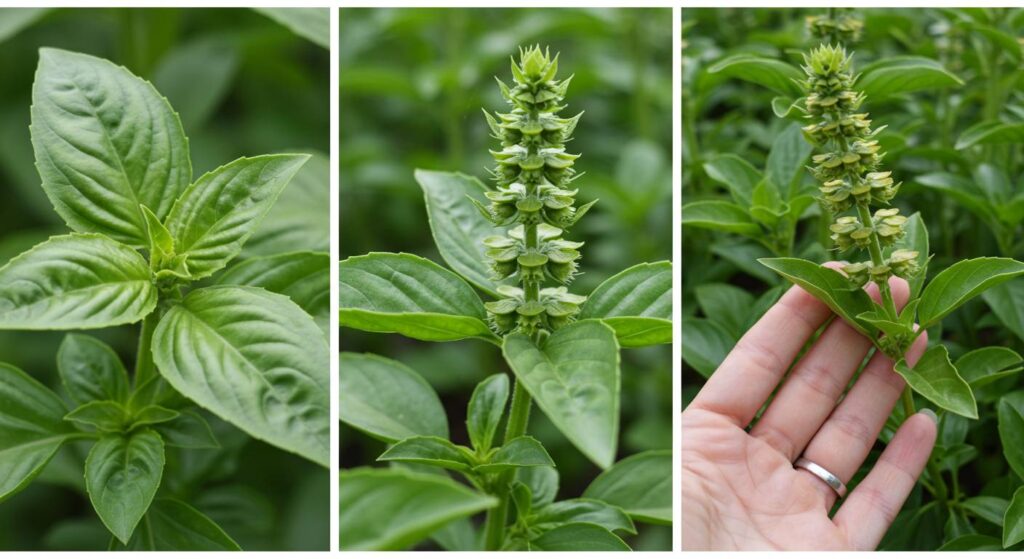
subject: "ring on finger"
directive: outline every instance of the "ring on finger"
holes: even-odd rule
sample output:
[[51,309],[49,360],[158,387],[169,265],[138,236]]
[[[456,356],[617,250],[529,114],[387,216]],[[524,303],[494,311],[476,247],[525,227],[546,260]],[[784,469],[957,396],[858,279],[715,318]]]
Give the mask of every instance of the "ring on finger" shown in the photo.
[[799,468],[804,470],[819,478],[835,491],[839,498],[843,498],[847,491],[846,485],[837,476],[818,464],[801,456],[794,464],[794,468]]

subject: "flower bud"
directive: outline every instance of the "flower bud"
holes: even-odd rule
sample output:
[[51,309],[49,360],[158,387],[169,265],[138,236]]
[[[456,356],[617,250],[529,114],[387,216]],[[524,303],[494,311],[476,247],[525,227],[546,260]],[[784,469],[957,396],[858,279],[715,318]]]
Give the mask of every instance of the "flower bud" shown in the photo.
[[869,273],[870,262],[859,262],[857,263],[847,264],[843,266],[843,270],[846,274],[851,284],[856,288],[862,288],[870,280]]
[[918,261],[919,253],[918,251],[903,249],[893,251],[889,258],[888,263],[894,274],[902,278],[907,279],[915,277],[919,271],[919,265]]
[[884,263],[877,266],[870,266],[869,271],[870,279],[877,284],[885,284],[892,275],[892,271],[889,265]]
[[840,251],[845,251],[855,246],[864,248],[870,244],[871,229],[863,226],[857,217],[851,216],[844,216],[837,219],[835,223],[829,227],[832,232],[831,239],[836,243],[837,247]]
[[890,246],[905,235],[903,227],[907,220],[906,217],[899,215],[899,208],[887,208],[877,210],[874,215],[874,226],[880,242],[883,246]]

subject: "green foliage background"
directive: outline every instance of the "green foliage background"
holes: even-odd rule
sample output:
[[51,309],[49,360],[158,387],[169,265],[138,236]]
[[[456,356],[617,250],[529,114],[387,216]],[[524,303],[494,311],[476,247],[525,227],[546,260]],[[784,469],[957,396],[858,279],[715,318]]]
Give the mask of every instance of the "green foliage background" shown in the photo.
[[[964,84],[885,96],[869,95],[862,108],[870,112],[874,127],[888,125],[878,138],[887,154],[883,164],[903,186],[896,201],[905,216],[920,210],[931,239],[930,277],[960,259],[984,256],[1024,257],[1021,231],[1024,220],[1024,153],[1019,132],[1024,121],[1020,36],[1024,30],[1024,12],[1015,9],[854,9],[865,25],[862,39],[847,48],[855,53],[855,70],[898,56],[915,55],[934,60],[961,79]],[[825,10],[785,9],[683,9],[683,202],[727,198],[724,187],[707,172],[707,164],[722,154],[735,154],[761,171],[777,139],[794,121],[775,116],[771,102],[778,94],[762,86],[711,71],[715,64],[734,54],[747,53],[799,66],[801,53],[817,45],[804,31],[804,18]],[[996,410],[1012,411],[1024,388],[1024,377],[1011,374],[982,389],[975,389],[981,420],[973,421],[943,413],[936,454],[958,494],[948,507],[939,506],[919,484],[880,548],[884,549],[976,549],[999,544],[1003,510],[1023,481],[1011,465],[1019,463],[1022,433]],[[683,227],[683,403],[685,407],[746,327],[753,323],[787,284],[756,263],[754,257],[769,256],[768,250],[736,235]],[[1024,351],[1024,280],[1017,279],[972,301],[943,321],[942,329],[928,332],[933,342],[942,339],[955,360],[972,349],[996,345]],[[838,258],[829,252],[828,225],[814,204],[798,223],[792,255],[819,261]],[[739,304],[733,310],[715,305],[713,293],[737,293],[731,286],[761,299],[757,307]],[[979,122],[1003,124],[1002,133],[977,140]],[[810,173],[802,172],[804,186],[814,187]],[[867,464],[872,465],[882,445],[877,445]],[[953,541],[975,532],[985,537]],[[981,515],[981,503],[994,508]],[[883,441],[891,435],[891,425],[882,434]]]
[[[492,159],[487,149],[496,149],[480,109],[505,110],[494,76],[509,77],[509,58],[522,46],[539,43],[560,54],[561,74],[576,74],[568,92],[568,115],[585,111],[567,151],[583,154],[575,167],[587,174],[574,183],[581,201],[601,200],[573,230],[572,240],[584,240],[582,271],[572,290],[584,294],[615,273],[637,262],[671,259],[671,11],[667,9],[341,9],[340,16],[340,224],[341,258],[377,251],[410,252],[441,262],[430,234],[421,190],[412,177],[415,168],[464,172],[488,181]],[[468,443],[464,422],[465,411],[473,386],[488,375],[507,370],[498,351],[476,340],[428,345],[394,335],[365,334],[347,328],[341,334],[342,351],[372,352],[398,360],[425,376],[443,398],[456,443]],[[622,431],[619,456],[671,447],[671,351],[667,345],[622,352]],[[529,431],[543,442],[561,472],[560,498],[578,496],[599,471],[535,409]],[[371,464],[384,449],[383,445],[342,425],[341,468]],[[636,549],[671,549],[669,528],[644,526],[638,539],[626,542]]]
[[[295,150],[329,152],[329,52],[256,11],[237,9],[0,9],[0,65],[5,73],[0,83],[0,210],[0,263],[66,229],[41,189],[28,132],[30,94],[40,46],[49,46],[78,51],[110,59],[155,84],[179,113],[190,142],[195,177],[239,156]],[[197,480],[183,489],[185,500],[215,520],[245,549],[328,549],[329,477],[325,469],[247,437],[244,433],[207,414],[223,446],[222,450],[184,452],[175,466]],[[82,450],[68,444],[34,484],[0,505],[0,550],[106,550],[110,537],[92,510],[82,485]],[[63,333],[31,332],[0,332],[0,360],[17,366],[59,391],[55,359]],[[114,346],[130,368],[138,326],[91,332]]]

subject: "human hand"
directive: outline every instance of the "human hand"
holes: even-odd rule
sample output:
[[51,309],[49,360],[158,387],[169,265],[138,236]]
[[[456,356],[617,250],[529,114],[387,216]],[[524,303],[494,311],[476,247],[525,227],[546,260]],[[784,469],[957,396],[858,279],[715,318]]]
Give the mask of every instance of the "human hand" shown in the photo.
[[[848,393],[847,388],[873,343],[840,319],[833,320],[803,357],[785,375],[811,336],[833,316],[828,307],[799,287],[793,287],[744,335],[682,415],[682,516],[683,544],[685,549],[788,550],[875,550],[923,471],[935,442],[937,430],[935,414],[927,410],[907,418],[867,476],[848,495],[832,519],[828,515],[838,497],[836,491],[818,477],[793,465],[802,455],[848,483],[868,455],[906,384],[893,369],[893,361],[879,352],[873,355]],[[906,281],[894,277],[889,283],[898,306],[902,307],[910,296]],[[905,355],[910,366],[916,363],[926,348],[928,334],[922,333]],[[785,376],[784,383],[757,422],[747,429]],[[877,287],[872,284],[868,290],[877,299]]]

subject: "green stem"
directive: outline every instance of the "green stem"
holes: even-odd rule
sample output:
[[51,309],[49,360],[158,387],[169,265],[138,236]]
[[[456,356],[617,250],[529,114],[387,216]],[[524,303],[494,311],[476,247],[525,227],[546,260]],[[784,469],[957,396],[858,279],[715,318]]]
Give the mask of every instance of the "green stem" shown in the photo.
[[143,321],[139,342],[136,363],[134,385],[137,387],[141,386],[156,374],[152,353],[152,340],[155,329],[160,317],[159,309],[149,314]]
[[[857,204],[857,210],[862,226],[872,228],[869,250],[874,267],[884,265],[884,260],[879,240],[877,235],[874,231],[872,218],[869,209],[867,205]],[[897,320],[899,315],[890,289],[887,281],[883,282],[876,282],[880,292],[884,307],[890,319]]]
[[[485,523],[485,551],[499,551],[504,543],[509,503],[509,486],[511,482],[514,470],[510,470],[501,474],[496,485],[498,493],[499,504],[487,512]],[[506,444],[513,439],[525,435],[528,424],[531,406],[531,397],[517,379],[514,385],[512,402],[504,439]]]

